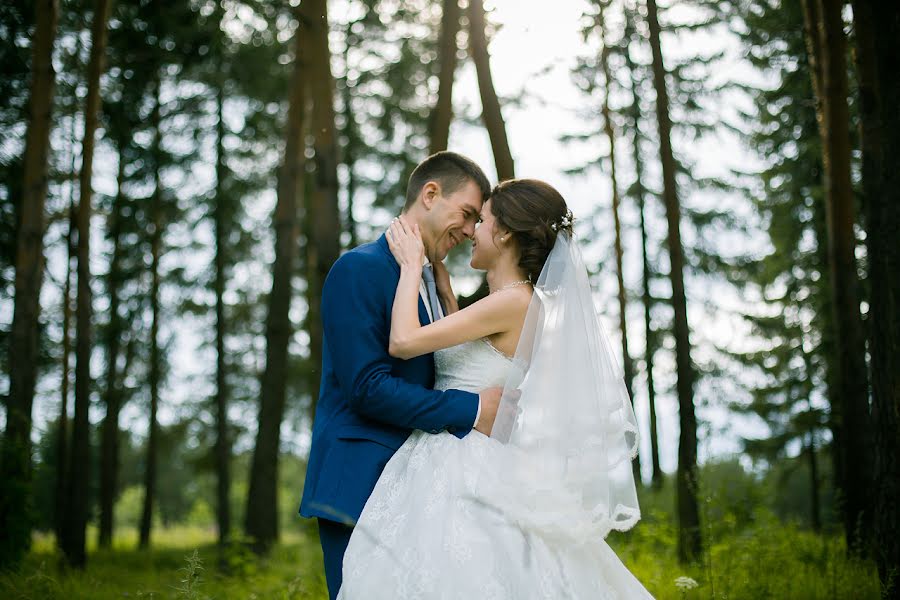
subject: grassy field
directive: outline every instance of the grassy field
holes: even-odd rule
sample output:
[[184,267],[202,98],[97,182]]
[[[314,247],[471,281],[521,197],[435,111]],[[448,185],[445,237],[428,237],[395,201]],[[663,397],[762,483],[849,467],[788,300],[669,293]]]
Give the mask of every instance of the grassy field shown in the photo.
[[[293,529],[265,560],[258,560],[238,545],[227,553],[228,575],[218,568],[219,561],[212,530],[182,527],[156,531],[152,551],[136,551],[136,532],[129,531],[118,537],[111,551],[91,549],[88,568],[83,572],[60,572],[57,557],[52,536],[36,536],[34,549],[18,572],[0,575],[0,599],[96,599],[149,598],[317,600],[327,598],[315,528],[301,524]],[[675,554],[675,531],[667,515],[649,510],[642,523],[626,534],[615,534],[608,540],[623,561],[659,600],[692,598],[737,599],[846,599],[861,600],[881,598],[877,575],[871,563],[848,559],[840,538],[816,535],[782,523],[764,512],[755,517],[752,524],[737,530],[726,516],[706,533],[713,544],[701,564],[685,569],[678,566]],[[678,577],[689,577],[698,583],[695,589],[683,590],[674,585]]]
[[[227,575],[219,567],[219,552],[214,544],[214,531],[198,528],[179,527],[153,532],[154,548],[147,551],[137,550],[137,531],[130,531],[117,538],[112,550],[90,549],[87,569],[83,572],[62,572],[52,536],[36,536],[34,548],[18,572],[0,576],[0,599],[23,599],[105,600],[129,598],[152,599],[248,599],[319,600],[327,597],[321,566],[321,553],[314,529],[291,533],[264,559],[260,560],[238,545],[226,551]],[[89,531],[89,540],[97,537]]]

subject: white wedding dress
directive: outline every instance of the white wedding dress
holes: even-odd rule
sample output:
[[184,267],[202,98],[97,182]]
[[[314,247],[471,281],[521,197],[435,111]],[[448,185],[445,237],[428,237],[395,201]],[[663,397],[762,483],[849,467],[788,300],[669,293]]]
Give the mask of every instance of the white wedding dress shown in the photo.
[[[344,558],[340,600],[429,600],[630,599],[652,598],[603,540],[608,530],[593,536],[571,499],[554,489],[534,490],[533,481],[515,474],[522,470],[511,466],[513,448],[474,430],[461,440],[446,432],[434,434],[415,431],[387,464],[357,523]],[[475,392],[494,386],[503,386],[516,363],[482,339],[436,352],[436,389],[454,388]]]

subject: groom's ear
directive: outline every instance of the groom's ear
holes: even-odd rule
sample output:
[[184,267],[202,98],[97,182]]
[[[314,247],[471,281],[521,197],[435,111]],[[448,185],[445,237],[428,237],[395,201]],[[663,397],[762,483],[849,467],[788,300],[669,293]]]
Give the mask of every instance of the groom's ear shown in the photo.
[[436,200],[440,195],[440,185],[434,181],[428,181],[423,186],[421,192],[421,199],[426,209],[430,210],[433,206]]

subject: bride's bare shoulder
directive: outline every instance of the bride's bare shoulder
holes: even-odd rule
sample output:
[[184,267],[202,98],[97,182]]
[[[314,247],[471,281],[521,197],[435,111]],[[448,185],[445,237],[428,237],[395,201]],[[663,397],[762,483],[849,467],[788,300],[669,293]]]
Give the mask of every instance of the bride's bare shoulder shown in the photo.
[[490,294],[481,301],[484,302],[491,302],[497,307],[501,307],[505,310],[520,312],[524,314],[527,310],[531,300],[533,292],[531,286],[518,286],[502,290],[497,291]]

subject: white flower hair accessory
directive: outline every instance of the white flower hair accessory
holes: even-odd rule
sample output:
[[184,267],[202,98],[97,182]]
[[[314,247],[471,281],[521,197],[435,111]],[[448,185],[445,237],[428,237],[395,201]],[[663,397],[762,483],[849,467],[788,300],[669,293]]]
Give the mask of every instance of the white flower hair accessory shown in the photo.
[[557,222],[553,222],[550,226],[552,230],[556,232],[560,229],[571,229],[574,222],[574,216],[571,210],[567,210],[566,214]]

